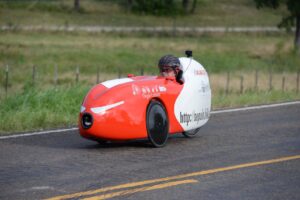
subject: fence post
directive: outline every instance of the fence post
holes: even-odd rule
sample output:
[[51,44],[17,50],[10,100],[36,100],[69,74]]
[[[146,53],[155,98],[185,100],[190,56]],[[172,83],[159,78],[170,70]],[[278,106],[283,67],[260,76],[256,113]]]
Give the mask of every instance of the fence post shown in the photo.
[[242,94],[244,89],[244,85],[243,84],[244,78],[242,74],[240,77],[240,94]]
[[258,88],[258,71],[256,68],[255,73],[255,87],[254,87],[257,92]]
[[272,89],[272,69],[270,69],[269,72],[269,91],[273,90]]
[[96,84],[98,84],[100,80],[99,79],[100,71],[99,70],[99,66],[97,69],[97,79]]
[[8,89],[8,85],[9,73],[9,66],[7,63],[6,68],[6,72],[5,87],[5,97],[7,98]]
[[35,65],[33,65],[32,72],[32,84],[33,88],[35,85],[36,73],[36,69]]
[[282,92],[284,92],[285,88],[285,76],[283,76],[282,79]]
[[76,84],[78,84],[79,80],[79,72],[80,74],[79,70],[79,66],[77,66],[76,71]]
[[296,92],[299,93],[299,77],[300,71],[298,71],[297,74],[297,81],[296,85],[297,83],[296,88]]
[[229,86],[230,78],[230,74],[228,70],[227,74],[226,87],[225,91],[226,95],[229,93]]
[[144,74],[144,68],[142,66],[141,71],[141,76],[145,75]]
[[55,64],[54,69],[54,82],[55,88],[57,86],[58,76],[58,69],[57,64]]

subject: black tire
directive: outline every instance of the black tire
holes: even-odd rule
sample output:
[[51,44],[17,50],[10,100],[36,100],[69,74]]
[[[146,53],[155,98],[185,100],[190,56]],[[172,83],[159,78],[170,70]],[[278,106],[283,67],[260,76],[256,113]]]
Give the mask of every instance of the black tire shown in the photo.
[[183,132],[182,133],[185,137],[190,138],[195,137],[198,132],[199,132],[200,128],[197,128],[195,129]]
[[147,132],[149,141],[151,142],[154,147],[163,147],[166,143],[168,138],[169,130],[169,123],[165,108],[164,107],[160,102],[156,101],[151,101],[147,108],[146,123]]

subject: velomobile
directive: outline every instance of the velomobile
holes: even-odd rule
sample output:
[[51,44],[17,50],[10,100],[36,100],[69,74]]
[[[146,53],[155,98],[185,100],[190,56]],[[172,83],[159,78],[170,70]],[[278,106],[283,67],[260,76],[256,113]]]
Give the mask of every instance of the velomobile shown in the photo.
[[93,140],[100,141],[115,141],[148,138],[151,143],[156,147],[161,147],[165,145],[169,135],[182,132],[186,137],[191,137],[197,133],[200,127],[204,125],[209,119],[211,107],[211,91],[208,74],[202,65],[192,58],[191,53],[184,57],[179,58],[184,83],[178,83],[174,77],[150,76],[136,76],[130,75],[126,78],[115,79],[103,82],[93,87],[86,96],[82,104],[79,119],[79,131],[82,137]]

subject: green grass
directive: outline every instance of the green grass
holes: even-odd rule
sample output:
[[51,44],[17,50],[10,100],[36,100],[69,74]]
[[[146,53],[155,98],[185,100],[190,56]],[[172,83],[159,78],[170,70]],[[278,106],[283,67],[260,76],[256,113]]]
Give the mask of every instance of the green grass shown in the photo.
[[[73,0],[41,1],[34,0],[30,1],[17,1],[0,1],[0,25],[43,25],[47,24],[58,25],[101,25],[124,26],[173,26],[174,23],[179,26],[275,26],[281,19],[281,15],[287,11],[284,7],[278,10],[265,9],[257,10],[253,0],[220,0],[216,1],[206,0],[199,0],[197,8],[194,15],[182,16],[176,18],[176,22],[172,17],[159,17],[147,15],[138,15],[128,12],[114,1],[108,0],[104,1],[94,0],[87,0],[81,1],[81,12],[73,12]],[[178,0],[179,5],[182,2]]]
[[212,103],[213,109],[225,108],[240,107],[257,105],[262,104],[266,104],[282,102],[300,100],[300,96],[299,92],[298,94],[294,91],[287,91],[283,92],[279,90],[265,91],[260,91],[258,92],[249,90],[242,94],[236,93],[231,93],[228,95],[223,94],[225,93],[220,92],[212,97]]
[[274,70],[290,70],[294,71],[299,69],[299,57],[293,54],[292,49],[293,39],[293,35],[289,34],[273,35],[247,35],[243,34],[205,35],[197,37],[171,37],[165,36],[159,37],[110,35],[104,34],[69,33],[9,32],[2,32],[0,35],[0,66],[9,64],[14,67],[22,69],[33,64],[43,68],[57,64],[64,72],[69,67],[73,67],[78,65],[85,68],[85,70],[92,71],[92,67],[100,67],[107,72],[116,72],[116,68],[121,68],[126,71],[135,70],[141,67],[152,67],[156,65],[159,58],[166,53],[170,53],[179,56],[183,56],[184,49],[192,49],[194,52],[194,57],[206,66],[210,72],[217,72],[240,69],[251,69],[255,67],[268,70],[271,66]]
[[9,98],[5,99],[0,102],[0,116],[1,114],[0,123],[0,133],[16,132],[43,129],[49,129],[59,127],[67,127],[75,124],[79,113],[81,103],[85,94],[88,90],[88,88],[83,86],[74,86],[67,88],[55,88],[44,90],[27,89],[22,93],[10,96]]

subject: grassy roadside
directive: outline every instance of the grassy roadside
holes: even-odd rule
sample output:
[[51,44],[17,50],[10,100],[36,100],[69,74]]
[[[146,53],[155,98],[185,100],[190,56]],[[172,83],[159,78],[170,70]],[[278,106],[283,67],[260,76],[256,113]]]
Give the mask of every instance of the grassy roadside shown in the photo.
[[243,107],[257,105],[264,104],[268,104],[281,102],[292,101],[296,101],[300,100],[300,96],[299,92],[298,94],[294,91],[288,91],[283,92],[279,90],[265,91],[260,91],[258,92],[249,90],[242,94],[236,93],[231,94],[229,95],[225,95],[221,93],[217,94],[212,97],[212,106],[214,110],[222,108]]
[[[53,88],[45,90],[40,90],[30,89],[20,94],[14,95],[0,102],[0,135],[3,135],[15,132],[20,132],[36,130],[59,128],[60,127],[67,127],[76,125],[81,103],[89,88],[88,86],[77,86],[64,88],[66,87]],[[236,93],[232,93],[229,95],[225,95],[221,92],[213,93],[212,104],[213,109],[232,107],[237,107],[254,105],[297,100],[300,100],[300,94],[293,91],[287,91],[283,92],[278,90],[274,90],[267,92],[262,91],[256,92],[248,90],[242,94]]]
[[58,127],[67,127],[75,124],[79,113],[81,103],[85,94],[88,90],[88,87],[76,86],[66,88],[53,88],[45,90],[41,90],[29,89],[20,94],[15,94],[0,102],[0,133],[15,132],[34,130],[46,129]]

